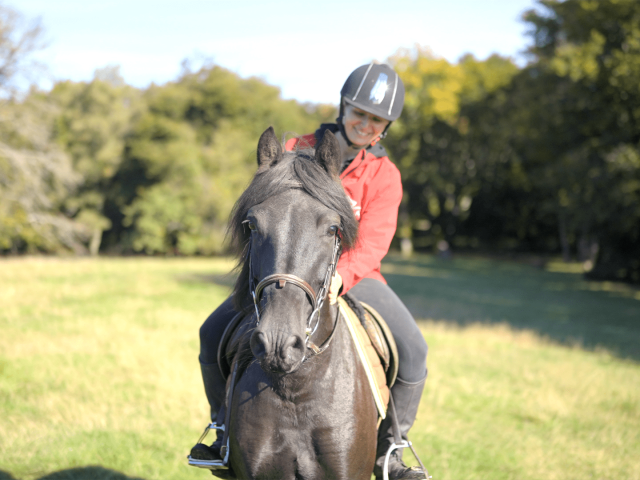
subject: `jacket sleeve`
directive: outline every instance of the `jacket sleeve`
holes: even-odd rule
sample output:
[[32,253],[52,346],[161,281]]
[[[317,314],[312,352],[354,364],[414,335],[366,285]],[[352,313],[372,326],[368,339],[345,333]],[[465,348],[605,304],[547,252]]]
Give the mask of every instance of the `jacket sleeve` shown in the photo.
[[400,173],[394,165],[389,163],[379,170],[373,179],[369,180],[366,202],[363,202],[360,218],[358,240],[355,247],[344,252],[338,261],[337,269],[342,278],[343,284],[341,294],[345,293],[371,272],[380,268],[383,257],[387,254],[397,226],[398,210],[402,197],[402,187]]
[[286,141],[285,146],[285,151],[293,151],[299,144],[300,148],[314,148],[316,141],[314,134],[308,134],[300,137],[293,137]]
[[285,150],[288,151],[292,151],[298,143],[299,139],[298,137],[294,137],[296,138],[292,138],[286,141],[285,146]]

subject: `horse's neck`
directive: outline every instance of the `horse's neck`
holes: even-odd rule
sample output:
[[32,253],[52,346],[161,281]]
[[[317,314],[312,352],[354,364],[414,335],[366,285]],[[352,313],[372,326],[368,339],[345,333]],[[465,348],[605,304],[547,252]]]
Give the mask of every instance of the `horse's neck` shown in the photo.
[[351,363],[356,358],[353,343],[348,329],[339,312],[337,304],[323,310],[318,330],[313,337],[314,341],[317,345],[321,345],[330,338],[329,345],[322,353],[314,355],[309,361],[315,370],[322,371],[327,371],[340,364]]
[[[319,313],[319,322],[316,334],[312,336],[311,340],[319,347],[323,345],[327,342],[329,343],[327,350],[331,349],[334,341],[335,333],[336,335],[340,324],[338,304],[330,305],[327,300],[323,307]],[[325,352],[318,355],[323,355]]]

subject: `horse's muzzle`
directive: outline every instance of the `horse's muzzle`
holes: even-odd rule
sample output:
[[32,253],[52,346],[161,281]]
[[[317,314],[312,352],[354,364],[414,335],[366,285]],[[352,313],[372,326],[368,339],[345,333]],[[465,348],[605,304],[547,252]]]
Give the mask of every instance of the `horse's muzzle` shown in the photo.
[[300,366],[304,358],[305,348],[304,340],[298,335],[287,335],[280,331],[272,334],[257,329],[252,335],[250,342],[251,351],[266,373],[285,374],[292,373]]

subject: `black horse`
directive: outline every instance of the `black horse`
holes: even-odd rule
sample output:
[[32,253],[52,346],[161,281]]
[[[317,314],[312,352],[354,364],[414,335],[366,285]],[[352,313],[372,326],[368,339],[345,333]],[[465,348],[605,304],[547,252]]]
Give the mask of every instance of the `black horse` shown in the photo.
[[236,204],[231,219],[230,230],[233,241],[239,247],[241,269],[234,292],[236,309],[253,312],[246,321],[250,327],[240,339],[232,363],[233,392],[228,398],[228,421],[229,465],[239,479],[370,479],[375,460],[377,411],[366,376],[344,321],[339,318],[337,306],[324,301],[339,249],[353,247],[357,236],[357,224],[339,179],[341,159],[339,144],[329,131],[314,150],[284,152],[271,127],[261,137],[258,146],[258,170],[252,182]]

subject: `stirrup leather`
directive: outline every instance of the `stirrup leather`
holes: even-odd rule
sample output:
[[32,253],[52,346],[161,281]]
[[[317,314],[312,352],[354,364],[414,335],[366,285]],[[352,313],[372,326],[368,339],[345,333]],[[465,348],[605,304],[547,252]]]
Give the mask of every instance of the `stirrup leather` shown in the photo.
[[233,365],[232,376],[226,394],[226,409],[225,413],[224,424],[219,426],[215,422],[208,425],[197,443],[202,443],[210,430],[219,430],[223,432],[222,445],[220,451],[221,460],[203,460],[195,459],[188,455],[189,465],[202,468],[206,468],[211,470],[228,471],[229,467],[229,434],[227,426],[230,424],[230,418],[231,402],[235,386],[238,367],[237,361],[234,361]]

